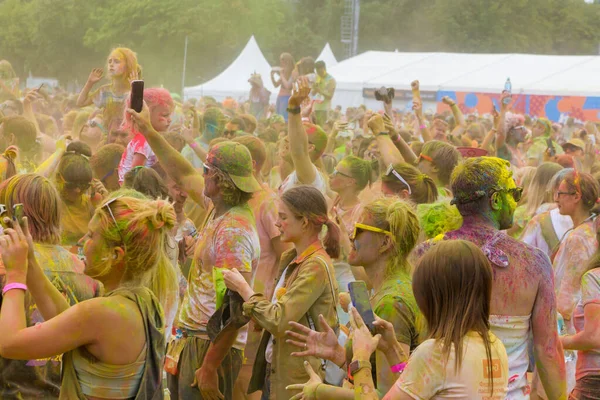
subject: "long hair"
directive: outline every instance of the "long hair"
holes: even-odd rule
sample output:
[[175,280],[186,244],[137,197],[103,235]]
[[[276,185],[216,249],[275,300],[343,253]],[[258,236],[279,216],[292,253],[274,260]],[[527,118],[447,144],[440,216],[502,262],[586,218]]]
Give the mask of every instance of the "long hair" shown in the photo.
[[290,189],[284,192],[281,199],[297,218],[306,218],[314,228],[316,232],[320,232],[323,225],[327,225],[327,233],[323,240],[323,244],[328,255],[332,258],[338,258],[340,254],[340,242],[339,244],[340,232],[339,227],[328,218],[327,211],[327,203],[322,193],[317,189],[311,186],[302,185]]
[[137,54],[128,48],[122,47],[117,47],[112,50],[111,53],[115,52],[120,54],[124,59],[126,66],[126,70],[123,76],[130,82],[133,80],[140,79],[141,71],[141,67],[138,63],[137,58]]
[[411,274],[411,266],[408,260],[408,256],[415,246],[419,238],[420,232],[419,220],[412,207],[409,203],[392,197],[388,197],[375,200],[364,207],[362,216],[367,215],[371,218],[375,227],[388,231],[392,233],[391,237],[393,244],[392,254],[388,261],[386,272],[386,276],[392,276],[401,273]]
[[438,190],[433,180],[427,175],[422,173],[415,167],[406,163],[399,163],[393,165],[394,170],[410,185],[410,188],[392,173],[386,175],[382,175],[382,184],[395,193],[399,193],[401,191],[411,189],[410,199],[417,204],[432,203],[436,201],[438,197]]
[[61,221],[60,200],[58,192],[48,179],[40,175],[30,173],[24,174],[16,175],[3,182],[0,186],[0,203],[5,205],[8,215],[12,217],[12,209],[15,204],[23,204],[23,208],[24,214],[28,219],[29,226],[32,237],[35,242],[47,244],[59,244],[61,239]]
[[491,393],[493,393],[491,344],[489,336],[490,326],[489,320],[493,279],[493,271],[486,257],[480,249],[471,242],[460,240],[442,241],[425,253],[418,264],[413,275],[413,290],[416,301],[427,322],[429,338],[433,339],[440,345],[444,362],[447,363],[453,347],[455,352],[455,370],[460,370],[463,359],[463,343],[465,335],[471,331],[477,332],[482,338],[486,351],[488,373]]
[[527,201],[525,214],[529,216],[535,215],[537,209],[544,203],[549,203],[553,201],[553,191],[548,191],[548,185],[556,174],[564,168],[560,165],[552,162],[545,162],[539,165],[527,190]]
[[[124,253],[125,273],[123,277],[122,286],[146,286],[150,288],[164,307],[177,291],[177,276],[167,252],[168,238],[171,229],[175,226],[176,218],[173,206],[165,200],[148,200],[129,197],[108,198],[96,211],[92,220],[98,221],[99,231],[105,242],[123,246]],[[91,278],[97,278],[108,274],[112,267],[111,258],[107,257],[98,268],[98,272]],[[114,222],[108,207],[114,216]]]
[[456,148],[450,144],[442,141],[433,140],[426,143],[422,146],[421,153],[432,158],[435,165],[438,169],[438,178],[443,185],[447,185],[449,183],[452,172],[459,162],[462,157]]
[[569,169],[564,175],[560,183],[565,182],[568,188],[569,192],[579,193],[581,196],[581,202],[585,210],[597,213],[599,207],[597,206],[600,195],[600,186],[590,173],[579,172],[573,169]]
[[62,157],[57,168],[58,172],[65,182],[82,183],[90,183],[93,177],[93,174],[89,160],[89,157],[93,154],[89,146],[82,142],[76,141],[69,144],[66,151]]

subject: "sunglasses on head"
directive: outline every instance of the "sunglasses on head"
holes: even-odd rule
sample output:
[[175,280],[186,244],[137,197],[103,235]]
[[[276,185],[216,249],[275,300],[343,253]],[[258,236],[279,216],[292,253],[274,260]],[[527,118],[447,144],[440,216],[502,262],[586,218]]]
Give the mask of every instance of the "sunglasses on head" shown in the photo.
[[115,225],[115,227],[123,245],[124,246],[126,245],[125,244],[123,236],[121,230],[120,230],[116,219],[110,206],[113,203],[117,200],[123,197],[123,195],[114,198],[106,202],[102,207],[107,209],[112,220]]
[[428,162],[434,163],[433,158],[429,156],[424,154],[420,154],[418,158],[418,162],[419,162],[424,159],[425,160],[430,161]]
[[390,164],[387,170],[385,175],[388,176],[392,174],[401,182],[406,186],[408,190],[408,194],[411,195],[412,193],[411,188],[407,181],[394,169],[393,164]]
[[355,239],[357,235],[363,231],[368,231],[376,233],[380,233],[391,236],[392,234],[391,232],[383,229],[364,224],[359,223],[355,223],[354,231],[350,237],[351,241]]

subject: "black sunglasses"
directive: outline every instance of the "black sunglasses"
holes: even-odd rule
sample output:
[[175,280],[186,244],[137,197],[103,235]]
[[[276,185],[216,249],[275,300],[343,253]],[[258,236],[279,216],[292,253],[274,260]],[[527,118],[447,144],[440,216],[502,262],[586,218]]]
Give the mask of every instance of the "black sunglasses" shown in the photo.
[[82,192],[86,191],[90,188],[91,184],[89,182],[87,183],[66,182],[64,186],[65,186],[65,189],[70,190],[80,189]]

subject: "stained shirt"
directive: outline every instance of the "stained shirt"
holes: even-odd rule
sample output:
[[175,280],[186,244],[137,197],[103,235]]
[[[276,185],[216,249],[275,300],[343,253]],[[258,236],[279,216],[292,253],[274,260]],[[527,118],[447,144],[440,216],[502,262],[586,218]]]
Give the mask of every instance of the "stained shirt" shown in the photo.
[[[180,310],[179,325],[185,329],[192,331],[206,332],[208,321],[216,310],[216,292],[213,277],[213,269],[218,268],[237,269],[242,273],[250,273],[257,268],[260,257],[260,244],[253,213],[248,205],[235,206],[219,217],[211,217],[204,229],[200,230],[188,281],[188,287]],[[234,347],[243,351],[246,342],[247,326],[239,330]]]
[[[585,323],[584,314],[584,307],[590,304],[600,304],[600,268],[596,268],[585,273],[581,281],[581,298],[575,310],[573,319],[576,332],[579,333],[583,331]],[[600,375],[600,351],[599,349],[584,351],[578,351],[576,370],[576,379],[579,380],[584,377],[591,375],[596,376]]]
[[[411,356],[403,372],[396,382],[397,387],[414,399],[462,399],[501,400],[505,398],[508,379],[508,363],[507,354],[502,342],[490,332],[489,337],[491,344],[491,376],[488,368],[489,362],[483,340],[477,332],[468,332],[463,339],[463,357],[461,367],[455,371],[455,364],[456,352],[453,344],[447,362],[444,360],[441,343],[433,339],[427,340],[420,345]],[[493,392],[491,387],[489,383],[493,383]]]
[[[61,355],[44,359],[34,360],[12,360],[0,358],[0,398],[4,400],[37,399],[58,399],[61,383]],[[39,264],[50,281],[63,295],[71,306],[77,303],[100,295],[101,285],[84,274],[84,265],[77,257],[60,246],[35,243],[35,255]],[[29,292],[27,292],[25,301],[26,321],[28,327],[42,323],[44,320]],[[0,289],[5,283],[5,268],[0,257]],[[0,306],[3,301],[0,297]]]
[[118,169],[119,179],[120,184],[124,181],[125,174],[132,169],[134,154],[140,154],[146,157],[146,161],[144,166],[149,167],[153,166],[157,161],[156,156],[152,150],[145,137],[140,133],[137,133],[128,144],[120,162]]
[[568,332],[572,334],[574,329],[572,325],[568,320],[571,320],[575,308],[581,297],[581,278],[587,270],[589,260],[595,253],[598,247],[598,243],[596,239],[596,231],[594,222],[590,220],[581,224],[566,235],[561,244],[554,260],[555,284],[555,288],[557,296],[557,308],[565,320]]

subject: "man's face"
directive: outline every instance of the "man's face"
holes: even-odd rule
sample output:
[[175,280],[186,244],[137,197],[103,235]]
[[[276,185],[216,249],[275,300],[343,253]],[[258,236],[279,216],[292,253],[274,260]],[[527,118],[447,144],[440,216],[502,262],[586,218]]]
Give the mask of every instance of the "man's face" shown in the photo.
[[320,68],[316,68],[316,71],[319,76],[323,78],[324,77],[327,75],[325,67],[318,67]]
[[130,132],[122,130],[112,130],[109,136],[109,143],[113,143],[121,145],[124,147],[128,147],[127,146],[133,137],[133,136]]
[[226,124],[225,129],[223,133],[224,138],[232,139],[234,138],[236,133],[239,129],[239,125],[230,122]]
[[497,195],[502,199],[501,203],[501,207],[498,213],[497,212],[498,217],[499,229],[502,230],[508,229],[513,226],[513,222],[514,212],[517,206],[517,202],[515,200],[513,196],[508,190],[516,188],[516,184],[513,178],[511,177],[500,183],[499,186],[504,188],[507,190],[499,191]]

